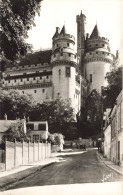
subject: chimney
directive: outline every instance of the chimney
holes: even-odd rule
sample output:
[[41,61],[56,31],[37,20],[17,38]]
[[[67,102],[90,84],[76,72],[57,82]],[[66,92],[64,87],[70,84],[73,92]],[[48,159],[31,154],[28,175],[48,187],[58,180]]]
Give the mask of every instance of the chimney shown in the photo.
[[6,121],[7,119],[7,115],[5,113],[4,118]]

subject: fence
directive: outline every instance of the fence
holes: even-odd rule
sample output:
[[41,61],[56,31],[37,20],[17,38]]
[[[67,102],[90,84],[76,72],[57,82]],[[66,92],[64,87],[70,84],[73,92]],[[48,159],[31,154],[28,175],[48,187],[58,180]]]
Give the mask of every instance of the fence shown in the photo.
[[18,141],[12,142],[6,141],[5,146],[5,170],[8,170],[18,166],[28,164],[33,162],[40,161],[42,159],[49,158],[51,154],[51,144],[47,142],[45,143],[39,143],[41,142],[36,143],[28,142],[30,143],[22,142],[16,142]]

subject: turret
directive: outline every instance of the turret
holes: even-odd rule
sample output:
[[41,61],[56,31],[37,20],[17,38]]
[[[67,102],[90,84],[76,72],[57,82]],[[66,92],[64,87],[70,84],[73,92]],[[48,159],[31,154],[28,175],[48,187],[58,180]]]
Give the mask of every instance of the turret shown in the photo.
[[[64,99],[70,100],[71,102],[72,107],[75,109],[75,113],[79,112],[80,106],[80,87],[79,90],[77,85],[76,87],[76,74],[77,60],[77,56],[75,52],[74,51],[75,40],[74,36],[71,35],[66,33],[66,31],[65,24],[61,30],[61,31],[56,30],[55,34],[53,37],[53,41],[52,46],[53,44],[51,61],[53,68],[52,70],[53,74],[53,87],[54,91],[53,96],[54,99],[58,97],[59,96]],[[77,90],[77,95],[76,93]]]

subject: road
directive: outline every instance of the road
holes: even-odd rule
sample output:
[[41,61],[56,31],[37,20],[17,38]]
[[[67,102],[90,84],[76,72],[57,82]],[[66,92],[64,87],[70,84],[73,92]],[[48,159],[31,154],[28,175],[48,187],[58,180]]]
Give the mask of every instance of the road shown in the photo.
[[48,185],[69,184],[91,183],[99,183],[117,181],[123,181],[123,176],[122,176],[109,168],[102,162],[97,158],[97,150],[92,149],[94,150],[89,150],[83,153],[79,153],[62,156],[61,161],[53,164],[42,169],[38,172],[35,173],[13,185],[8,189],[13,189],[29,187],[41,186]]

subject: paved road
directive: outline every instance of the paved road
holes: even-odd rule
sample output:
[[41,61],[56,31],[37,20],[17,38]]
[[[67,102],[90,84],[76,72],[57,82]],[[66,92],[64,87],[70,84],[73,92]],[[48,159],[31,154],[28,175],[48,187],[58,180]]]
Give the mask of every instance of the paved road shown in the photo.
[[61,161],[53,164],[28,177],[25,179],[20,181],[14,185],[9,188],[10,189],[15,189],[19,188],[30,187],[48,185],[67,184],[88,183],[99,183],[113,181],[123,181],[123,176],[122,176],[109,168],[102,163],[97,157],[97,151],[95,150],[88,150],[87,152],[80,154],[73,154],[62,156],[62,157]]

